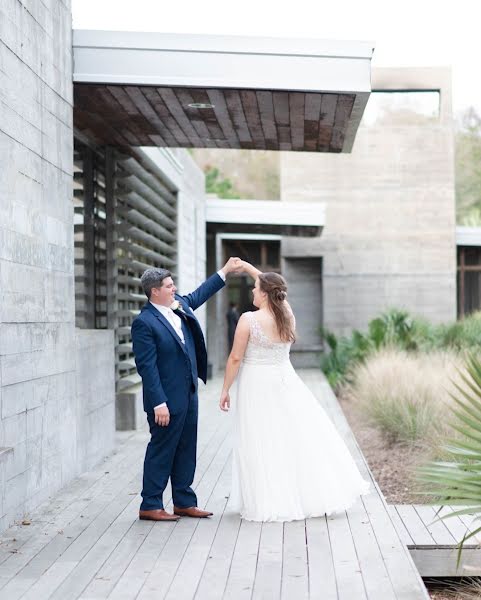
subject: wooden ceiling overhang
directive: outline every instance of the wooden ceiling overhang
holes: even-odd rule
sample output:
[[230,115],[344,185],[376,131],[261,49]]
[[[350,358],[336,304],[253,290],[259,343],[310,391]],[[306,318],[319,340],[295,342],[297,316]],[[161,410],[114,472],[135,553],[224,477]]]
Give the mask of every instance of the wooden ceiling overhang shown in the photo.
[[73,30],[74,83],[74,127],[97,143],[126,148],[133,146],[150,146],[329,152],[350,152],[371,90],[371,60],[373,49],[372,43],[290,39]]

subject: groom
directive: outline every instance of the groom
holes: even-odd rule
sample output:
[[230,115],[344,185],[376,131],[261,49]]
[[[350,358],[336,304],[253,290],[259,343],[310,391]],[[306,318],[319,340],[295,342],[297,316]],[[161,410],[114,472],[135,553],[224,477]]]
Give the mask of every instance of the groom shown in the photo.
[[[198,508],[196,495],[191,487],[196,467],[197,426],[198,416],[198,377],[206,383],[207,367],[207,354],[201,327],[193,312],[224,286],[227,273],[240,271],[242,263],[239,258],[230,258],[221,270],[209,278],[194,291],[186,296],[178,296],[170,271],[160,268],[149,268],[142,274],[141,283],[148,300],[141,312],[133,322],[131,332],[136,365],[142,378],[144,408],[150,428],[151,439],[147,447],[144,463],[142,501],[138,518],[157,521],[176,521],[181,516],[204,518],[213,514]],[[174,508],[174,514],[166,512],[163,505],[163,493],[170,476]]]

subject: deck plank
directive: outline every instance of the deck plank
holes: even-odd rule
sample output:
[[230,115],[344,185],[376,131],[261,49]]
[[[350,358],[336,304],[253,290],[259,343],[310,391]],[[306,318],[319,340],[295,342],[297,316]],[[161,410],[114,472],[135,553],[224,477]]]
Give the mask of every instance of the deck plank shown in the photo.
[[395,506],[400,517],[407,527],[415,545],[432,545],[436,543],[430,532],[416,511],[413,505],[407,504]]
[[281,598],[287,600],[294,598],[301,600],[308,598],[309,592],[307,554],[305,521],[284,522],[283,564],[281,590]]
[[351,598],[362,600],[367,598],[359,563],[346,514],[344,513],[329,516],[327,520],[331,545],[334,569],[336,577],[338,596],[340,600],[347,600]]
[[[58,561],[71,565],[78,561],[100,535],[107,530],[122,509],[113,502],[124,487],[130,490],[121,497],[123,502],[129,502],[132,498],[130,485],[137,479],[135,460],[140,454],[133,454],[132,462],[122,470],[122,475],[103,489],[101,494],[86,506],[84,511],[78,515],[66,526],[50,539],[38,536],[15,558],[20,555],[19,563],[15,567],[21,566],[13,579],[10,571],[10,580],[0,592],[13,600],[19,596],[20,585],[24,582],[22,593],[26,593],[34,582],[42,577],[47,570]],[[10,561],[5,561],[0,567],[0,572],[10,567]],[[54,567],[58,578],[61,571],[60,567]],[[65,577],[69,576],[69,571],[65,570]]]
[[[432,505],[413,505],[407,508],[406,505],[391,506],[390,510],[398,511],[400,520],[404,518],[402,524],[405,529],[410,531],[412,537],[416,542],[411,541],[408,545],[412,557],[420,574],[424,577],[446,577],[481,576],[481,548],[475,543],[470,543],[470,539],[464,546],[459,567],[457,565],[457,542],[461,540],[467,528],[465,524],[458,516],[433,523],[438,517],[437,512],[441,515],[450,513],[452,509],[448,506],[440,507]],[[418,543],[419,539],[424,540],[419,534],[419,518],[423,522],[429,543]],[[472,518],[472,515],[466,515],[468,524]],[[411,529],[415,529],[415,533],[411,533]],[[436,524],[436,530],[432,526]],[[440,527],[444,525],[444,530]]]
[[[31,524],[27,527],[18,524],[13,526],[2,535],[2,553],[0,571],[0,588],[7,582],[4,578],[9,573],[11,577],[20,570],[21,566],[30,560],[41,548],[45,546],[74,519],[87,510],[92,502],[101,497],[106,488],[110,487],[122,474],[120,466],[131,451],[135,453],[135,448],[139,441],[133,437],[125,438],[121,436],[122,443],[119,450],[110,457],[108,462],[103,461],[91,472],[84,474],[60,491],[58,495],[50,502],[42,505],[36,512],[31,515]],[[8,565],[2,566],[8,560]]]
[[[200,394],[200,415],[197,471],[194,482],[200,505],[212,510],[214,517],[203,520],[185,518],[176,523],[156,523],[138,520],[143,457],[149,436],[147,430],[121,436],[115,454],[59,492],[56,498],[37,512],[30,528],[15,527],[0,536],[0,596],[15,599],[130,599],[209,600],[236,599],[320,598],[327,600],[419,600],[429,598],[399,531],[400,514],[389,511],[351,430],[331,389],[318,370],[299,371],[341,434],[364,477],[372,482],[371,491],[346,512],[326,517],[286,523],[254,523],[242,520],[230,509],[228,500],[231,480],[231,415],[222,413],[216,404],[222,381],[215,378]],[[443,524],[444,529],[431,529],[439,540],[442,532],[454,538],[454,530]],[[164,496],[166,508],[172,507],[169,487]],[[456,531],[463,527],[463,520],[457,519]],[[414,509],[419,524],[423,520]]]
[[[180,566],[191,545],[194,534],[201,521],[197,519],[183,518],[176,525],[142,586],[138,595],[139,600],[154,598],[162,598],[166,596]],[[196,473],[194,485],[200,506],[204,507],[210,498],[226,462],[226,447],[228,443],[224,429],[220,428],[208,452],[204,453],[204,467],[202,475]]]
[[[227,503],[227,499],[230,487],[230,455],[226,451],[226,443],[220,447],[219,458],[219,463],[221,471],[205,506],[206,509],[214,513],[212,518],[200,520],[194,532],[191,542],[184,555],[166,596],[167,600],[177,600],[193,598],[197,588],[214,539]],[[202,496],[206,497],[209,492],[205,491]],[[200,486],[198,491],[202,494]]]
[[[462,540],[466,533],[468,533],[471,529],[457,516],[444,519],[443,518],[443,522],[450,531],[454,538],[457,544]],[[438,517],[444,516],[453,512],[451,507],[447,506],[441,507],[435,507],[436,513],[439,509]],[[468,544],[469,542],[472,540],[468,540]]]
[[336,578],[332,555],[332,551],[327,521],[327,517],[322,517],[306,520],[306,532],[309,572],[309,588],[311,598],[323,598],[323,600],[336,600],[338,597]]
[[[481,526],[481,520],[477,519],[477,515],[473,514],[464,514],[459,517],[462,522],[467,527],[468,527],[470,532],[475,530]],[[481,544],[481,531],[468,540],[473,543]],[[451,506],[450,508],[454,511],[469,507],[457,506]]]
[[409,532],[397,511],[397,506],[393,505],[388,505],[389,512],[395,526],[404,544],[407,546],[414,544],[414,542]]
[[451,545],[457,542],[443,521],[439,521],[436,515],[436,511],[432,505],[414,505],[414,509],[421,519],[433,538],[435,543],[438,545]]
[[256,576],[254,584],[253,600],[278,600],[281,596],[281,589],[283,562],[283,550],[284,528],[283,523],[271,522],[262,524],[261,531]]
[[382,554],[376,539],[368,516],[364,506],[360,500],[347,511],[347,515],[365,588],[366,592],[366,596],[370,599],[389,600],[396,600],[396,595],[392,583],[383,560]]
[[196,600],[219,600],[223,598],[229,575],[235,549],[240,529],[241,521],[236,513],[226,510],[221,518],[219,526],[211,548],[207,562],[204,567],[195,596]]
[[239,531],[226,584],[225,593],[225,597],[233,600],[250,599],[253,592],[256,573],[258,555],[261,530],[261,523],[253,522],[242,520]]
[[372,494],[361,497],[369,517],[389,575],[392,585],[399,600],[412,600],[412,598],[430,598],[407,548],[403,545],[390,518],[384,499],[377,495]]

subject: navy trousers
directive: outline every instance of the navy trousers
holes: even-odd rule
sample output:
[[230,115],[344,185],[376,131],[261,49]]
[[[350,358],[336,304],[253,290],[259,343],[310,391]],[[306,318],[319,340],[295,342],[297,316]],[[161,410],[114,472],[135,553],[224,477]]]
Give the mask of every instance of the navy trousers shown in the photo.
[[197,506],[197,497],[191,486],[194,478],[196,465],[198,411],[198,400],[196,391],[192,385],[187,410],[178,414],[171,415],[169,425],[163,427],[156,424],[153,412],[147,415],[151,435],[151,439],[147,447],[144,462],[143,484],[141,510],[164,509],[163,493],[170,477],[172,489],[173,502],[176,507],[183,508]]

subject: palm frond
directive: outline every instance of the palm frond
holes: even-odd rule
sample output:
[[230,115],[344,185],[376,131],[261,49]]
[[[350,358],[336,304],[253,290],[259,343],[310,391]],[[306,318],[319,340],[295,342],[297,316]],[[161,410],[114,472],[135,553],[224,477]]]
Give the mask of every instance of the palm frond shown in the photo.
[[[450,394],[455,404],[450,408],[453,415],[452,429],[460,434],[460,439],[450,439],[441,447],[447,459],[430,462],[417,468],[417,478],[427,489],[424,493],[434,497],[445,506],[462,505],[462,508],[454,510],[438,518],[443,519],[470,514],[481,515],[481,361],[472,353],[466,360],[466,370],[459,373],[462,386],[453,382],[456,393]],[[465,543],[481,531],[481,526],[470,532],[466,532],[458,546],[457,567],[460,563],[462,550]],[[474,520],[480,520],[476,515]]]

